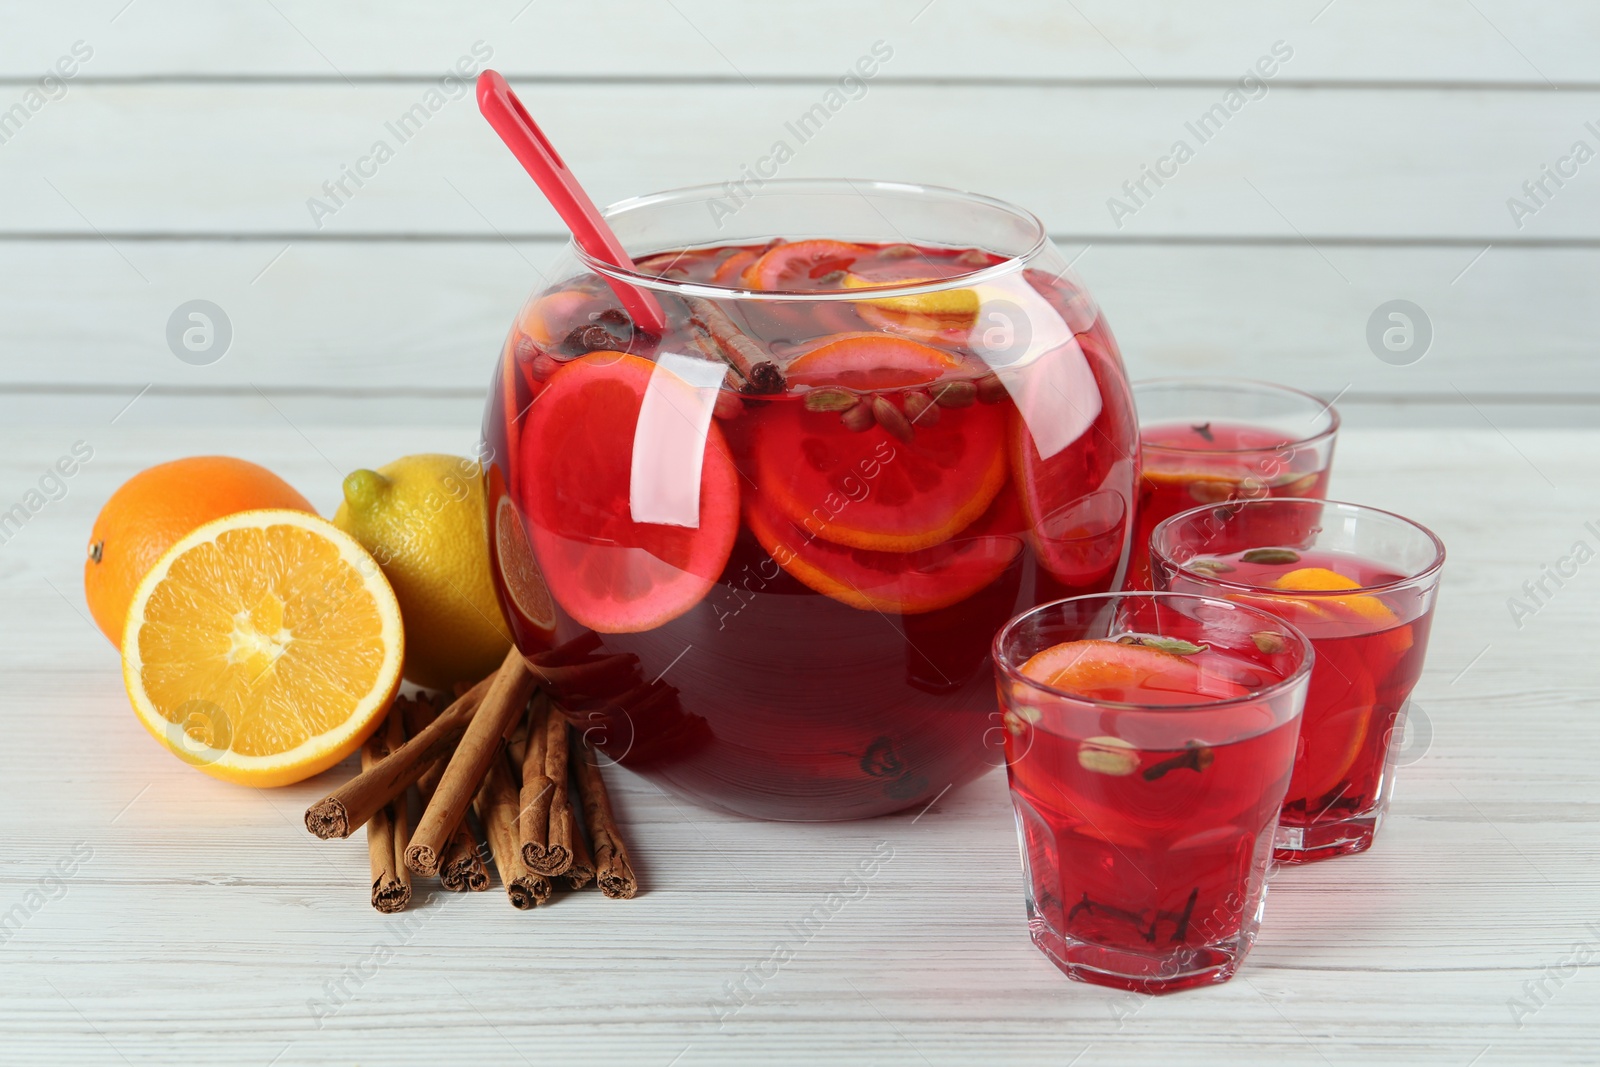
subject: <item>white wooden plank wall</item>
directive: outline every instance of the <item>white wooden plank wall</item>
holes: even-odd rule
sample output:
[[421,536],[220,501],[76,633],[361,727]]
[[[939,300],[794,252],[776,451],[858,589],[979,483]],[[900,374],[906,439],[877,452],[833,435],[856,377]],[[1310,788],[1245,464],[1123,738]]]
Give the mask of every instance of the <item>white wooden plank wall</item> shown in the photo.
[[[86,403],[120,404],[152,385],[129,419],[280,420],[263,393],[297,421],[381,420],[419,398],[470,419],[509,316],[559,246],[557,221],[460,91],[402,145],[384,125],[422,100],[458,60],[505,71],[601,202],[650,189],[735,178],[878,39],[894,49],[878,76],[784,167],[785,176],[848,174],[920,180],[992,192],[1038,211],[1104,304],[1134,374],[1225,373],[1270,377],[1336,395],[1356,422],[1592,426],[1600,399],[1593,292],[1600,277],[1600,164],[1560,163],[1581,139],[1600,152],[1600,10],[1575,0],[1526,6],[1506,0],[1166,3],[937,0],[833,0],[776,6],[705,0],[573,4],[518,0],[474,6],[110,0],[0,7],[0,182],[0,417],[26,422],[72,420]],[[221,305],[235,330],[228,356],[208,367],[184,365],[166,349],[165,320],[178,304],[199,297]],[[1365,336],[1373,309],[1397,297],[1419,304],[1432,323],[1433,343],[1421,361],[1396,367],[1374,357]],[[1288,58],[1204,145],[1186,129],[1276,45]],[[314,221],[306,202],[384,137],[397,151],[334,215]],[[1183,137],[1196,154],[1129,216],[1115,218],[1106,203]],[[1521,188],[1548,165],[1577,173],[1533,202]],[[1513,220],[1511,196],[1538,210]],[[38,84],[54,68],[73,77]]]

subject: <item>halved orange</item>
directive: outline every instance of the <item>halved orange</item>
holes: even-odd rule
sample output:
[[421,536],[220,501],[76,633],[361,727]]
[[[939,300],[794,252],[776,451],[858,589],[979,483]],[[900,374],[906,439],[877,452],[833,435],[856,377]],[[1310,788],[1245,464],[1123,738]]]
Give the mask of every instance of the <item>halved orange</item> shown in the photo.
[[809,536],[763,497],[752,493],[746,496],[746,523],[770,557],[792,576],[811,589],[855,608],[907,615],[929,612],[961,602],[999,578],[1019,555],[1023,546],[1021,513],[1009,493],[994,503],[987,514],[957,537],[915,552],[882,552],[844,546]]
[[375,560],[351,537],[317,516],[284,509],[242,512],[205,524],[174,544],[140,583],[130,606],[123,635],[123,678],[135,712],[148,731],[180,758],[213,776],[252,786],[288,785],[321,772],[353,753],[380,722],[399,685],[404,646],[399,604]]

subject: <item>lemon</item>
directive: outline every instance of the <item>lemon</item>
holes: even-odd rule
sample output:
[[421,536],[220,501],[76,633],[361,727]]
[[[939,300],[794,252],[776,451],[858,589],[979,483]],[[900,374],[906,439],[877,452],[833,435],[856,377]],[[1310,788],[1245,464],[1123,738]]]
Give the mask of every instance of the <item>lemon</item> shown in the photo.
[[336,526],[352,536],[377,559],[400,604],[406,643],[404,679],[422,687],[444,689],[459,681],[476,681],[498,667],[510,645],[509,630],[502,616],[491,577],[487,527],[487,508],[480,467],[475,461],[449,455],[421,454],[403,457],[376,470],[361,469],[350,474],[343,483],[344,500],[333,519]]

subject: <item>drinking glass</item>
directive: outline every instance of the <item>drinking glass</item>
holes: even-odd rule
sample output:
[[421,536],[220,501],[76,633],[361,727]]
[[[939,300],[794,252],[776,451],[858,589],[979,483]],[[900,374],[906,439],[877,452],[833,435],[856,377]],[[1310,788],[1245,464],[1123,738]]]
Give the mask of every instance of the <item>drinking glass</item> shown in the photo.
[[[1266,611],[1224,600],[1165,592],[1084,595],[1041,606],[1015,617],[996,636],[993,649],[1009,779],[1024,867],[1027,917],[1033,941],[1069,978],[1153,994],[1227,980],[1246,955],[1259,927],[1277,817],[1289,779],[1313,653],[1303,634]],[[1095,690],[1082,666],[1090,661],[1118,687]],[[1070,663],[1062,672],[1039,664]]]
[[1162,522],[1153,533],[1151,552],[1156,579],[1162,589],[1216,596],[1270,610],[1308,634],[1316,653],[1296,760],[1281,819],[1277,858],[1284,863],[1308,862],[1368,849],[1386,812],[1393,791],[1395,763],[1409,696],[1422,670],[1445,549],[1434,533],[1409,519],[1371,507],[1317,500],[1263,499],[1193,509]]
[[1266,497],[1324,498],[1340,419],[1332,405],[1299,390],[1266,382],[1223,378],[1162,378],[1135,382],[1132,386],[1140,422],[1142,468],[1127,588],[1152,589],[1148,551],[1150,533],[1161,520],[1200,504]]

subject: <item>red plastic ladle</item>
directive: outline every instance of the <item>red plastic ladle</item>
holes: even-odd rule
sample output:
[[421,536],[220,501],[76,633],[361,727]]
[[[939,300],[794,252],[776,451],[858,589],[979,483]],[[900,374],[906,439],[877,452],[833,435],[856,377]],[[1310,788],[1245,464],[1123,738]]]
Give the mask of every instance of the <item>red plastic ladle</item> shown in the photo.
[[[477,78],[477,96],[480,112],[534,180],[570,230],[577,244],[593,259],[628,271],[636,270],[635,265],[582,187],[501,75],[487,68]],[[637,325],[659,335],[665,331],[665,314],[651,292],[608,277],[607,281]]]

